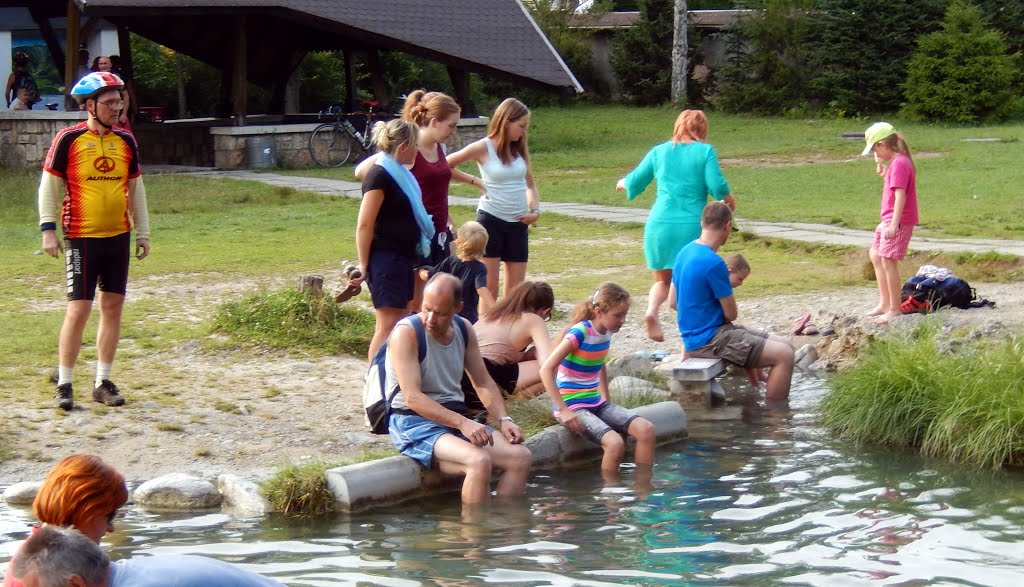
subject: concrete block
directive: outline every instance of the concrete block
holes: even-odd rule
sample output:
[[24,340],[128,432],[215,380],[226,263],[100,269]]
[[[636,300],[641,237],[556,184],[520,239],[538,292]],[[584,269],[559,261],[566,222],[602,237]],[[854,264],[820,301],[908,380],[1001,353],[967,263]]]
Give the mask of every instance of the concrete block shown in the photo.
[[684,406],[689,407],[705,408],[710,406],[710,401],[712,381],[687,381],[669,380],[671,397]]
[[375,502],[398,501],[401,497],[420,490],[423,467],[407,456],[396,456],[383,459],[354,464],[328,470],[327,475],[328,487],[344,510],[350,510]]
[[561,462],[563,454],[563,450],[559,435],[554,432],[559,428],[563,428],[559,425],[552,426],[526,440],[525,444],[532,454],[534,468],[545,468],[554,466]]
[[684,408],[676,401],[666,401],[638,407],[634,409],[637,414],[651,422],[655,426],[656,436],[659,441],[665,441],[686,436],[688,430],[686,414]]
[[721,359],[709,358],[689,358],[679,363],[677,363],[672,370],[672,378],[681,381],[708,381],[724,372],[725,368],[725,363]]

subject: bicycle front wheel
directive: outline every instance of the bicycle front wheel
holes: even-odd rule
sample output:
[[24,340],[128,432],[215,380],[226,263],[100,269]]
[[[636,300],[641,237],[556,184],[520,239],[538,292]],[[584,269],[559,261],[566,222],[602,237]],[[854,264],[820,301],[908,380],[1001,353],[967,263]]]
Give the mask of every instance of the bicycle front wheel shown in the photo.
[[309,140],[309,151],[312,159],[320,166],[339,167],[347,162],[351,153],[351,143],[349,135],[338,125],[329,123],[318,126],[312,133]]

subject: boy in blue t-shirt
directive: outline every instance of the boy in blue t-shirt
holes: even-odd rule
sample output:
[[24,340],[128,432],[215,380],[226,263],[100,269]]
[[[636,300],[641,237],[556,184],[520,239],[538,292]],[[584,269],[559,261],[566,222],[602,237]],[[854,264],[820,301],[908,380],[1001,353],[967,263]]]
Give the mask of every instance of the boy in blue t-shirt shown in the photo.
[[[711,202],[704,209],[701,220],[701,237],[682,248],[673,265],[672,285],[676,295],[677,319],[685,354],[692,357],[709,357],[722,359],[745,368],[752,382],[762,379],[758,371],[769,367],[766,395],[767,399],[782,400],[788,398],[794,362],[794,350],[791,344],[779,337],[733,324],[739,314],[727,264],[716,252],[725,244],[731,232],[732,214],[728,207],[718,202]],[[737,286],[746,277],[737,274]]]
[[431,269],[420,269],[419,276],[424,282],[437,273],[448,273],[460,279],[463,287],[463,308],[458,314],[472,323],[476,323],[480,315],[488,310],[496,302],[487,287],[487,269],[481,260],[488,241],[488,235],[485,228],[477,222],[469,220],[458,229],[454,246],[455,254],[448,257]]

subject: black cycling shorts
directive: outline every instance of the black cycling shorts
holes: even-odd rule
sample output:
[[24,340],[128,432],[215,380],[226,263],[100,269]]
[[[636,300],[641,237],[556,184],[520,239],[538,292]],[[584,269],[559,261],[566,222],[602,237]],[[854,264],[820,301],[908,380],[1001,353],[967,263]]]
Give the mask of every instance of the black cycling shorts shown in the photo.
[[67,295],[69,301],[84,300],[94,301],[97,286],[103,292],[125,295],[128,276],[130,252],[130,233],[127,232],[117,236],[101,238],[81,238],[65,239],[65,251]]

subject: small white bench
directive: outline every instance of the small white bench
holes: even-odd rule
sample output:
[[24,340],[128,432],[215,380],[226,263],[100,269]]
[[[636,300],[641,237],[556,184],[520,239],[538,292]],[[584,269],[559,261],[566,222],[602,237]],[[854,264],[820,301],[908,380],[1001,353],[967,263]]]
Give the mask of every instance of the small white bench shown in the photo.
[[688,358],[688,359],[661,367],[669,376],[669,387],[673,397],[685,405],[710,407],[724,402],[725,394],[723,387],[714,379],[725,372],[725,361],[715,358]]

